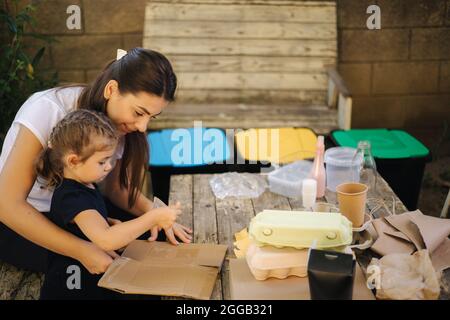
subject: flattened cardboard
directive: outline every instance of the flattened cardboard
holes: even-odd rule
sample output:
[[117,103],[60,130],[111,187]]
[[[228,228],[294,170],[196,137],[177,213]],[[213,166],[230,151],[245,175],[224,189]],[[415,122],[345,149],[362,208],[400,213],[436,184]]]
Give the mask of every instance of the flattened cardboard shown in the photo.
[[100,280],[98,286],[106,288],[126,294],[142,294],[185,297],[206,300],[210,299],[218,273],[223,262],[227,248],[225,245],[201,244],[182,244],[175,246],[165,242],[151,242],[140,240],[135,240],[127,247],[120,258],[116,259],[111,265]]
[[[230,259],[230,288],[232,300],[309,300],[310,296],[308,278],[302,278],[291,276],[285,279],[276,279],[272,278],[262,281],[256,280],[251,273],[245,259]],[[356,263],[355,279],[353,291],[353,300],[376,300],[371,290],[367,288],[365,278],[360,267]]]
[[424,215],[419,209],[411,212],[407,212],[402,214],[373,220],[373,225],[377,239],[372,246],[371,250],[383,256],[395,253],[404,253],[411,254],[415,251],[425,247],[429,251],[434,268],[438,271],[442,271],[450,267],[450,241],[448,237],[450,233],[450,220]]
[[373,220],[373,226],[377,233],[377,240],[372,244],[371,250],[383,256],[384,255],[395,253],[407,253],[411,254],[415,251],[415,247],[404,234],[398,231],[393,227],[383,218]]
[[450,267],[450,239],[446,238],[436,250],[432,253],[431,257],[432,263],[437,272],[441,272],[446,269]]
[[409,212],[401,214],[385,217],[386,221],[399,231],[406,235],[414,245],[418,251],[426,248],[423,240],[420,234],[420,231],[417,226],[411,220],[411,216],[415,212]]
[[418,228],[422,237],[426,247],[429,252],[434,252],[442,243],[447,238],[450,233],[450,219],[445,219],[439,218],[422,214],[420,210],[415,210],[417,211],[411,212],[410,219]]

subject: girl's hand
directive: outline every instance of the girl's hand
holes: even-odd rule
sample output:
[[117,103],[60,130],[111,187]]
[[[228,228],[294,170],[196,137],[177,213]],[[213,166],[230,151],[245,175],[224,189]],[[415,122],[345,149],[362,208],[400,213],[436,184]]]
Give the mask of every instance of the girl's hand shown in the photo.
[[[189,234],[192,234],[192,230],[180,224],[176,223],[174,223],[172,227],[168,229],[165,229],[166,237],[167,239],[171,244],[178,245],[179,243],[176,238],[177,237],[184,243],[191,243],[193,237]],[[156,226],[151,229],[151,237],[147,240],[150,241],[155,241],[157,238],[159,229]]]
[[107,253],[91,242],[86,241],[85,244],[80,252],[80,255],[77,260],[81,262],[86,269],[92,274],[99,274],[104,273],[112,262],[114,258],[119,256],[114,252]]
[[175,222],[178,215],[181,214],[181,206],[179,202],[177,202],[177,204],[166,207],[156,208],[158,209],[153,209],[151,214],[152,214],[155,220],[154,225],[155,226],[161,229],[168,229],[172,227],[172,226]]

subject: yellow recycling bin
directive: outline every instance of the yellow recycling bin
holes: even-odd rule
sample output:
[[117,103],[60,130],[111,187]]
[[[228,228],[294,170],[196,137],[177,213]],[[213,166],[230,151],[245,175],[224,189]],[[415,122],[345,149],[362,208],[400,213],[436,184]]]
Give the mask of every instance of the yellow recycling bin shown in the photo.
[[308,128],[257,128],[238,132],[235,136],[237,149],[241,157],[250,161],[263,161],[280,164],[285,164],[304,159],[314,158],[317,139],[316,133]]

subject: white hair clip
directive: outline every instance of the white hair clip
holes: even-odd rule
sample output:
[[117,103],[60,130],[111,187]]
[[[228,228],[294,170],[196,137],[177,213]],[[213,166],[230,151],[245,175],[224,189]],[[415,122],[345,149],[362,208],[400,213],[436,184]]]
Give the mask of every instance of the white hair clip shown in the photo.
[[126,51],[122,49],[117,49],[117,52],[116,61],[121,59],[121,58],[127,54],[127,51]]

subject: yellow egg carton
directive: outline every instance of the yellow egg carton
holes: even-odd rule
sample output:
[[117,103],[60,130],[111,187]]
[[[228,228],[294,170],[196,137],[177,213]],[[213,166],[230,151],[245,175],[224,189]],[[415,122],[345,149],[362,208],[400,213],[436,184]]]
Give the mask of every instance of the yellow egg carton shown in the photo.
[[282,248],[277,248],[270,246],[259,247],[252,242],[247,249],[246,260],[250,270],[256,280],[265,280],[268,278],[274,278],[283,279],[289,276],[306,277],[307,275],[308,249]]
[[[290,276],[305,277],[307,276],[307,268],[309,256],[309,249],[299,249],[287,247],[282,248],[278,248],[271,246],[264,246],[260,247],[251,241],[246,252],[246,259],[249,269],[256,280],[265,280],[269,278],[285,279]],[[349,246],[345,247],[333,248],[326,249],[328,250],[350,254],[353,254]]]
[[324,213],[297,211],[269,210],[264,210],[256,215],[250,222],[249,231],[250,237],[255,244],[259,246],[270,245],[278,248],[287,247],[291,247],[299,249],[304,248],[309,248],[314,244],[317,249],[333,248],[346,246],[351,244],[352,240],[352,223],[344,216],[339,213],[330,212]]

